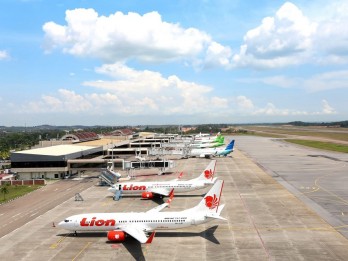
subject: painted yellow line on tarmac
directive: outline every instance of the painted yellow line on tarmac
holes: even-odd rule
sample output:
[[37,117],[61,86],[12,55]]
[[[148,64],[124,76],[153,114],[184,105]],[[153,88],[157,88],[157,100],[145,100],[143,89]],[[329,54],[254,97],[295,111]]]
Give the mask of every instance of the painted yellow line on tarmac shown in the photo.
[[66,236],[65,236],[61,238],[55,243],[54,243],[49,247],[52,249],[53,249],[57,248],[60,243],[68,237]]
[[324,188],[318,184],[319,182],[319,180],[332,174],[332,173],[325,175],[316,179],[315,181],[315,185],[320,189],[324,191],[334,197],[338,199],[346,205],[348,205],[348,201],[344,199],[336,194]]
[[85,245],[81,250],[72,260],[72,261],[76,260],[83,251],[85,251],[85,249],[87,249],[92,242],[89,242],[85,244]]

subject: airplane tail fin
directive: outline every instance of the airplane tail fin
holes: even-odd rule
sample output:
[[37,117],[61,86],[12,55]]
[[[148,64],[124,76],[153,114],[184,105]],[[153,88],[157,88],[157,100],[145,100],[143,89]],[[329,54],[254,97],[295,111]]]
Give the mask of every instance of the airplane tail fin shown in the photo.
[[214,141],[214,142],[223,143],[224,141],[224,136],[220,135],[218,136],[217,137]]
[[224,206],[223,204],[220,208],[219,208],[222,191],[224,182],[223,180],[217,180],[210,190],[208,192],[200,202],[195,208],[195,211],[204,212],[205,212],[207,217],[217,218],[221,219],[225,219],[219,216]]
[[233,150],[234,145],[235,141],[236,140],[232,140],[227,146],[225,149],[226,150]]
[[198,177],[192,180],[210,181],[208,182],[213,181],[214,176],[215,174],[216,160],[212,160],[204,170],[199,177]]

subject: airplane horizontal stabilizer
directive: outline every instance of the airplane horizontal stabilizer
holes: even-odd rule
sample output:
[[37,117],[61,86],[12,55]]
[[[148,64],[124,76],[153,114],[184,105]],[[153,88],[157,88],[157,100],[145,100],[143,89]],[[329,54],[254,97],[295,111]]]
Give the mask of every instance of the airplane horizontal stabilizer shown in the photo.
[[221,204],[223,205],[219,206],[217,213],[214,213],[210,212],[206,214],[206,217],[214,218],[224,220],[228,220],[225,218],[220,216],[220,214],[223,209],[225,205],[226,204]]
[[146,240],[146,244],[148,244],[152,243],[152,241],[154,237],[156,232],[154,231],[153,231],[150,236],[149,235],[147,242]]

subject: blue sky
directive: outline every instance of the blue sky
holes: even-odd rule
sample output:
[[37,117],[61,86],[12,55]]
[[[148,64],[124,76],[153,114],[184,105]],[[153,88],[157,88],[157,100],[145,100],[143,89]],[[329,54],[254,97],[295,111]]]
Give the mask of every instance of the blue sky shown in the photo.
[[59,1],[49,0],[0,0],[0,126],[31,126],[44,124],[59,125],[121,125],[287,122],[296,120],[307,121],[336,121],[348,119],[348,1],[292,1],[262,0],[258,1],[216,0],[126,0],[92,0]]

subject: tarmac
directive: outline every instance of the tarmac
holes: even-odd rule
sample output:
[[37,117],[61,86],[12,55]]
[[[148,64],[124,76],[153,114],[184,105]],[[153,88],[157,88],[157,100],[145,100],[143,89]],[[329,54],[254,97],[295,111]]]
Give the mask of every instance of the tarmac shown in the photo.
[[[237,260],[348,260],[348,239],[343,235],[346,220],[332,215],[336,210],[346,208],[347,192],[342,189],[347,182],[342,173],[346,172],[345,154],[335,154],[335,158],[341,160],[332,162],[324,152],[306,149],[293,145],[288,145],[273,139],[254,137],[236,137],[236,148],[231,157],[217,158],[216,176],[225,181],[223,190],[221,203],[226,204],[222,214],[228,221],[216,220],[209,223],[178,230],[158,231],[152,243],[143,245],[131,237],[122,243],[109,243],[105,233],[80,233],[76,236],[54,225],[73,214],[97,212],[136,212],[146,211],[158,205],[161,201],[143,200],[136,196],[123,197],[120,201],[114,201],[106,187],[97,186],[97,179],[59,181],[44,188],[52,194],[45,194],[43,198],[40,190],[31,193],[30,201],[27,196],[17,199],[23,204],[35,207],[41,202],[45,202],[45,209],[35,215],[18,203],[16,208],[12,206],[16,200],[0,206],[0,225],[24,215],[29,218],[25,224],[13,222],[6,224],[7,232],[0,239],[0,260],[7,260]],[[209,159],[194,158],[178,160],[174,173],[161,176],[146,171],[146,175],[140,175],[141,171],[136,172],[137,176],[136,180],[170,180],[176,178],[180,172],[184,171],[183,180],[198,176],[210,161]],[[210,188],[183,194],[176,194],[170,207],[162,211],[179,211],[196,205]],[[310,198],[306,194],[308,186],[320,193],[318,197]],[[84,201],[74,201],[76,191],[81,195]],[[330,224],[330,220],[340,222],[340,227]],[[328,195],[333,196],[332,200],[322,199]],[[326,203],[327,209],[320,205],[321,200]],[[12,211],[10,216],[3,218],[8,211]],[[328,174],[330,179],[321,176]],[[53,185],[57,186],[54,190],[50,189]],[[65,195],[57,198],[60,193]],[[328,222],[326,216],[330,217]]]

